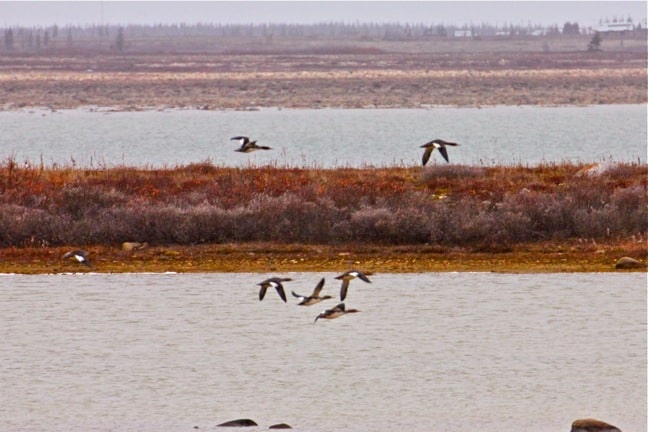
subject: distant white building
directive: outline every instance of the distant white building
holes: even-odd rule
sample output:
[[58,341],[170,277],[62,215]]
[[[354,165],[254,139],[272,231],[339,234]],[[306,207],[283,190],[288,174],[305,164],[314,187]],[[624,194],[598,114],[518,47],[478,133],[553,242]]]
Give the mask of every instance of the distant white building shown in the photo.
[[454,33],[454,37],[472,37],[473,35],[472,30],[455,30]]
[[597,26],[596,26],[594,30],[603,33],[609,32],[613,32],[634,31],[634,25],[630,22],[612,22],[610,23],[603,23]]

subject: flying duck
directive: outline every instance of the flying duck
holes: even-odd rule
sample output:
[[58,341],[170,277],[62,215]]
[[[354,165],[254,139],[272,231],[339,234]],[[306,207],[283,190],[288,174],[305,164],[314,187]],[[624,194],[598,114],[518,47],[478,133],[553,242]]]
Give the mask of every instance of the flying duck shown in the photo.
[[89,267],[93,267],[93,265],[89,262],[88,257],[88,252],[83,250],[74,250],[64,254],[61,259],[67,259],[71,258],[75,260],[80,263]]
[[334,319],[339,317],[348,313],[355,313],[360,311],[356,309],[345,309],[345,303],[341,303],[331,309],[326,310],[322,312],[315,318],[314,322],[321,318],[324,319]]
[[438,149],[441,154],[446,161],[449,162],[446,146],[460,146],[457,143],[449,142],[440,139],[436,139],[421,146],[420,147],[425,149],[422,159],[423,166],[425,166],[429,159],[431,154],[434,149]]
[[341,290],[340,293],[340,298],[342,302],[346,297],[348,288],[350,281],[356,277],[368,283],[372,282],[367,278],[366,274],[360,271],[356,270],[350,270],[334,278],[338,280],[342,280]]
[[249,138],[250,137],[242,136],[231,137],[231,140],[236,140],[240,141],[241,145],[238,149],[234,150],[238,152],[248,153],[252,152],[256,150],[270,150],[271,147],[264,146],[260,146],[256,144],[256,140],[254,141],[250,141]]
[[316,286],[310,296],[303,296],[296,293],[292,290],[292,295],[295,297],[300,298],[301,302],[297,304],[300,305],[309,306],[320,302],[324,300],[334,298],[328,295],[322,296],[318,296],[323,287],[325,282],[325,278],[322,278]]
[[274,287],[281,298],[284,302],[288,302],[287,301],[282,282],[292,281],[292,278],[283,278],[273,277],[256,284],[261,286],[259,293],[259,301],[263,300],[267,290],[270,287]]

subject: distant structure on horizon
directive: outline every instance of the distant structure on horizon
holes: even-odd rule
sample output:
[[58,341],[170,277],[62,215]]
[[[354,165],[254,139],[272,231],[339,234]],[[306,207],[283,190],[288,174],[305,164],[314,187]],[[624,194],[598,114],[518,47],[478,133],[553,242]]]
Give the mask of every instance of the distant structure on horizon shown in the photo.
[[602,33],[607,33],[622,32],[639,30],[646,29],[648,19],[644,18],[636,24],[634,24],[631,18],[624,20],[615,20],[617,19],[611,21],[607,20],[605,22],[601,21],[597,26],[593,28],[594,31]]

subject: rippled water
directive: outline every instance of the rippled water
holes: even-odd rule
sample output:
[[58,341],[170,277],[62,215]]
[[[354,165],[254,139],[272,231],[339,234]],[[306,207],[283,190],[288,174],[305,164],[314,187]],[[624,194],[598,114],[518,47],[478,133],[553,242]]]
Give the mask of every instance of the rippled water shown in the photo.
[[[241,274],[163,274],[0,276],[0,431],[168,431],[211,430],[220,422],[243,417],[254,418],[263,430],[273,423],[287,422],[297,430],[391,431],[395,430],[566,431],[575,418],[594,417],[613,423],[625,431],[646,432],[646,274],[544,274],[540,275],[469,273],[375,274],[372,285],[352,280],[346,303],[362,312],[329,321],[312,322],[319,311],[336,304],[336,299],[310,307],[298,307],[293,296],[286,305],[272,291],[259,303],[256,284],[267,275]],[[286,289],[309,294],[321,276],[328,279],[323,292],[338,296],[339,286],[332,273],[292,273]]]
[[[451,163],[461,164],[535,164],[543,162],[598,162],[605,160],[624,162],[646,161],[647,111],[645,105],[612,105],[581,107],[515,107],[403,109],[325,109],[321,110],[271,109],[250,112],[208,111],[91,112],[86,110],[0,112],[0,157],[13,156],[20,162],[100,167],[120,165],[162,167],[209,161],[221,166],[239,166],[275,164],[282,166],[312,167],[420,165],[422,152],[419,146],[436,137],[458,142],[462,147],[449,149]],[[274,149],[246,154],[234,152],[237,143],[228,139],[237,135],[247,135]],[[431,163],[446,163],[435,151]]]

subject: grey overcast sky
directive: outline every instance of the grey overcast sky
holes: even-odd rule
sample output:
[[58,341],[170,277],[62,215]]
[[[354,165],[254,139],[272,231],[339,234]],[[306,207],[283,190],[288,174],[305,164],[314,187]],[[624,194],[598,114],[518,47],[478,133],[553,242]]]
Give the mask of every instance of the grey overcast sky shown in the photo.
[[512,24],[562,25],[566,22],[577,22],[584,27],[596,25],[600,19],[624,18],[631,17],[635,23],[646,18],[647,1],[294,1],[290,2],[284,1],[10,1],[0,0],[0,26],[32,26],[104,24],[125,24],[234,23],[276,23],[305,24],[327,22],[388,22],[456,25],[485,23],[497,25]]

